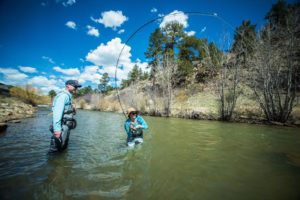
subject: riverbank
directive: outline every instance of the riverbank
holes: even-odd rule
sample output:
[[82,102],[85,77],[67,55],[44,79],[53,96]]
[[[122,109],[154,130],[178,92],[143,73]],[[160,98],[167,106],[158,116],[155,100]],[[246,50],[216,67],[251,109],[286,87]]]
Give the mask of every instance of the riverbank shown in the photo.
[[[33,117],[35,112],[37,111],[37,108],[36,108],[29,104],[27,104],[17,98],[4,96],[0,95],[0,121],[1,127],[7,127],[7,122],[19,122],[20,119]],[[2,129],[5,130],[5,128]]]
[[[164,96],[159,90],[153,91],[149,82],[144,82],[140,84],[131,86],[119,91],[120,100],[122,104],[122,108],[119,103],[117,91],[112,91],[109,95],[97,94],[92,94],[80,97],[75,100],[77,109],[78,108],[89,110],[95,110],[107,112],[116,112],[123,113],[122,109],[123,108],[125,112],[128,107],[136,107],[143,115],[156,116],[162,117],[166,116],[164,109]],[[188,88],[174,89],[170,106],[170,112],[169,116],[178,118],[202,120],[220,120],[218,95],[216,92],[215,85],[213,83],[205,85],[199,84],[192,85]],[[289,126],[300,126],[300,105],[298,104],[295,106],[287,123],[269,122],[265,119],[263,111],[260,109],[259,105],[251,96],[252,94],[250,89],[244,87],[242,92],[237,99],[235,110],[232,117],[231,122],[236,122],[258,124],[269,124]]]

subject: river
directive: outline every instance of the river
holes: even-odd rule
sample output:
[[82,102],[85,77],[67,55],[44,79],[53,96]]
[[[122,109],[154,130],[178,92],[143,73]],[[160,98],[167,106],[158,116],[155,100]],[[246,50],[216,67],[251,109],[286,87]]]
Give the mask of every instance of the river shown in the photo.
[[145,142],[133,148],[129,148],[125,145],[126,135],[123,129],[124,116],[120,114],[78,110],[77,117],[78,125],[76,129],[71,132],[68,150],[56,156],[47,154],[51,135],[48,129],[51,118],[50,111],[46,109],[40,109],[37,113],[35,118],[25,119],[20,123],[10,124],[6,132],[0,135],[0,199],[127,199],[140,200],[144,199],[163,200],[169,199],[238,200],[242,199],[285,200],[295,200],[300,199],[300,133],[299,128],[282,127],[233,123],[225,123],[213,121],[201,121],[170,118],[144,117],[150,128],[145,133]]

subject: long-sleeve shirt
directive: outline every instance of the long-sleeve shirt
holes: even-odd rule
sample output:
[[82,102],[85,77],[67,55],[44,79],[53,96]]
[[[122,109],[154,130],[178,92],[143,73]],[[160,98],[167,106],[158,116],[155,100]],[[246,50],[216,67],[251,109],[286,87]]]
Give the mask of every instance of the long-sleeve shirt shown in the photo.
[[[148,127],[148,126],[146,122],[141,116],[137,115],[137,116],[135,121],[136,125],[141,125],[142,127],[142,129],[147,129]],[[129,117],[125,122],[124,124],[125,132],[126,130],[127,135],[131,135],[132,134],[130,126],[131,126],[132,122]]]
[[53,115],[53,125],[54,131],[61,131],[62,129],[62,120],[64,112],[64,110],[70,108],[68,107],[72,106],[72,97],[71,93],[66,90],[61,91],[63,92],[58,93],[56,97],[54,99],[52,107]]

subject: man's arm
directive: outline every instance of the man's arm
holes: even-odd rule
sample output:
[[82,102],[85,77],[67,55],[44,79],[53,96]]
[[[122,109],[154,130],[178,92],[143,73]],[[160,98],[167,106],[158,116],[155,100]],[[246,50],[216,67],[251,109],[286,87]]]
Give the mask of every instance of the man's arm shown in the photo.
[[142,129],[148,129],[148,126],[145,120],[140,116],[139,115],[137,119],[138,121],[138,122],[140,125]]
[[62,125],[61,124],[63,114],[65,105],[67,102],[68,98],[66,94],[60,94],[57,98],[55,102],[55,104],[53,108],[53,124],[54,132],[61,132]]
[[127,122],[127,120],[124,124],[124,128],[128,136],[130,133],[130,123]]

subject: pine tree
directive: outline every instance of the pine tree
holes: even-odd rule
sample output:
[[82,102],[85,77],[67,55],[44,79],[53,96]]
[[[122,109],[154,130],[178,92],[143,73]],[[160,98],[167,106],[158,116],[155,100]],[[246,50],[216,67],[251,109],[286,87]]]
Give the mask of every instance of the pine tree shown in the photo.
[[155,85],[156,81],[156,76],[158,69],[157,70],[161,57],[162,57],[163,47],[163,34],[160,28],[157,28],[151,35],[149,41],[149,46],[146,52],[145,53],[146,58],[151,59],[149,63],[149,65],[151,68],[150,73],[150,77],[152,80],[152,84]]
[[109,78],[108,73],[105,72],[102,76],[102,78],[100,80],[100,84],[98,86],[98,90],[99,88],[100,92],[105,93],[107,93],[108,89]]
[[266,19],[267,19],[271,27],[271,29],[275,29],[279,26],[284,27],[287,25],[287,21],[286,20],[289,12],[288,11],[288,6],[285,0],[280,0],[275,4],[273,5],[271,9],[267,14],[265,18]]
[[131,83],[138,81],[140,77],[140,72],[139,67],[136,63],[133,67],[133,68],[129,74],[129,79]]
[[201,44],[200,40],[193,36],[188,36],[183,38],[178,46],[179,50],[178,57],[178,68],[176,74],[176,83],[177,85],[181,85],[185,84],[187,80],[192,73],[194,67],[192,61],[199,61],[201,56],[200,49],[200,44]]
[[162,30],[164,34],[164,54],[167,54],[169,57],[174,58],[174,51],[176,46],[179,42],[179,40],[186,36],[183,29],[183,25],[177,22],[173,22],[166,24],[166,25]]
[[242,64],[245,68],[247,61],[247,59],[252,56],[254,51],[256,40],[256,33],[255,31],[256,25],[251,25],[251,21],[243,21],[241,25],[237,28],[236,28],[234,36],[234,42],[231,51],[237,55],[237,58]]
[[51,99],[52,101],[53,99],[57,94],[54,90],[50,90],[48,94],[49,97],[50,95]]

